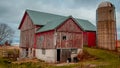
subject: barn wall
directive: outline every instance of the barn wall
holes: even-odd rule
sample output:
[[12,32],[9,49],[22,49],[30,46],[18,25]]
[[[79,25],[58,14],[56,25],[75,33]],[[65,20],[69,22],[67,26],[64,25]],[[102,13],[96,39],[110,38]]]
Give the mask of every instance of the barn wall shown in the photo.
[[20,47],[28,47],[32,48],[34,44],[34,39],[35,29],[33,24],[29,16],[27,14],[24,20],[20,29]]
[[88,45],[88,37],[87,32],[83,32],[83,43],[84,45]]
[[42,53],[42,49],[36,49],[36,56],[37,58],[45,61],[46,62],[53,63],[57,62],[56,61],[57,52],[56,49],[45,49],[45,54]]
[[[83,39],[82,35],[83,37],[82,33],[71,33],[61,32],[57,32],[57,43],[56,41],[57,45],[57,48],[82,48],[83,44]],[[63,36],[66,36],[66,40],[63,40]]]
[[96,46],[96,32],[87,32],[88,34],[88,45],[89,47],[94,46]]
[[[80,27],[73,21],[75,20],[72,20],[71,18],[69,19],[58,28],[57,29],[56,31],[57,35],[57,43],[56,41],[57,45],[57,48],[82,48],[83,44],[83,36],[82,38],[83,35],[81,29],[82,28],[78,28]],[[66,36],[66,40],[63,40],[63,36]]]
[[49,32],[44,32],[37,34],[37,39],[36,37],[37,41],[36,39],[37,42],[36,43],[36,48],[47,48],[48,49],[55,48],[54,43],[54,31],[47,31]]
[[84,33],[84,37],[83,35],[84,41],[84,45],[87,45],[89,47],[96,46],[96,32],[94,31],[95,32],[91,31],[87,31],[85,32]]
[[[55,49],[45,49],[45,53],[43,55],[42,50],[44,49],[36,49],[36,58],[40,59],[46,61],[44,62],[54,63],[58,62],[57,59],[57,50]],[[66,51],[69,49],[61,49],[61,57],[60,62],[66,62],[67,60],[67,58],[71,58],[72,62],[73,60],[73,58],[77,56],[78,53],[79,55],[80,51],[82,54],[82,49],[77,49],[77,53],[76,54],[72,54],[70,50],[70,57],[69,55],[66,59],[65,57],[67,57],[65,55],[69,53],[65,52]],[[65,54],[64,55],[64,53],[65,53]]]
[[25,48],[20,48],[20,56],[18,57],[23,58],[25,58],[27,54],[25,53],[27,52]]

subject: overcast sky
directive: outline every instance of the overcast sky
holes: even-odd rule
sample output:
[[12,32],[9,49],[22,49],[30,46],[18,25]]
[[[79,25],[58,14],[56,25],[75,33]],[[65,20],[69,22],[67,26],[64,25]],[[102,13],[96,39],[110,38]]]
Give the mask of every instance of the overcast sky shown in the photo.
[[120,0],[0,0],[0,23],[5,23],[11,26],[15,31],[14,42],[17,43],[19,42],[19,32],[18,27],[25,11],[27,9],[29,9],[39,11],[51,13],[56,14],[67,16],[72,15],[72,16],[77,18],[89,20],[91,22],[95,25],[96,25],[96,10],[99,4],[103,1],[109,1],[114,4],[116,8],[116,12],[117,26],[118,39],[120,39],[120,7],[119,3],[120,5]]

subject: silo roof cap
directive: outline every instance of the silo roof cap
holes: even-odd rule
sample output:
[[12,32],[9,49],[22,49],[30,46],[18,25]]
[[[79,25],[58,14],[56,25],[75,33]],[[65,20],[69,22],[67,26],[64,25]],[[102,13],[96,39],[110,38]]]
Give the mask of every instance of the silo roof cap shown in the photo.
[[99,4],[98,8],[105,7],[114,7],[114,6],[111,2],[107,1],[105,1]]

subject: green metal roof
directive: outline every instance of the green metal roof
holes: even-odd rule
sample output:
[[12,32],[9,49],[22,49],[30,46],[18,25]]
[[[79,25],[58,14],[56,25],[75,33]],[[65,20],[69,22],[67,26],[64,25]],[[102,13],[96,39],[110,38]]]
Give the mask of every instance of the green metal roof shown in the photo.
[[63,18],[64,16],[57,15],[43,12],[36,11],[30,10],[26,10],[26,11],[35,25],[44,25],[49,22],[56,19]]
[[96,31],[96,27],[90,22],[88,20],[76,19],[74,19],[78,22],[79,26],[81,26],[82,29],[86,31]]
[[[69,18],[69,17],[58,15],[47,13],[41,12],[30,10],[26,10],[31,19],[35,25],[45,25],[36,32],[41,32],[50,30],[54,29],[61,24],[67,19]],[[80,19],[74,18],[73,18],[76,22],[83,30],[88,31],[96,31],[96,27],[90,22],[87,20]]]
[[41,32],[45,31],[52,30],[56,28],[69,18],[70,17],[62,17],[64,18],[54,20],[49,22],[43,27],[36,32]]

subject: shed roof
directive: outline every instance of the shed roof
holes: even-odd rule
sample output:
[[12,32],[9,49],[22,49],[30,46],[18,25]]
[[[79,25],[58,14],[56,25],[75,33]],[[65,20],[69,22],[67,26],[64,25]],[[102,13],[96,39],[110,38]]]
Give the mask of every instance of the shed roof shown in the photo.
[[[35,25],[44,25],[42,28],[37,31],[37,32],[41,32],[54,29],[55,28],[62,23],[67,19],[70,17],[65,16],[57,15],[49,13],[42,12],[30,10],[26,10],[26,11],[30,17],[34,24]],[[90,22],[87,20],[80,19],[74,18],[74,19],[81,28],[86,31],[96,31],[96,27]]]

